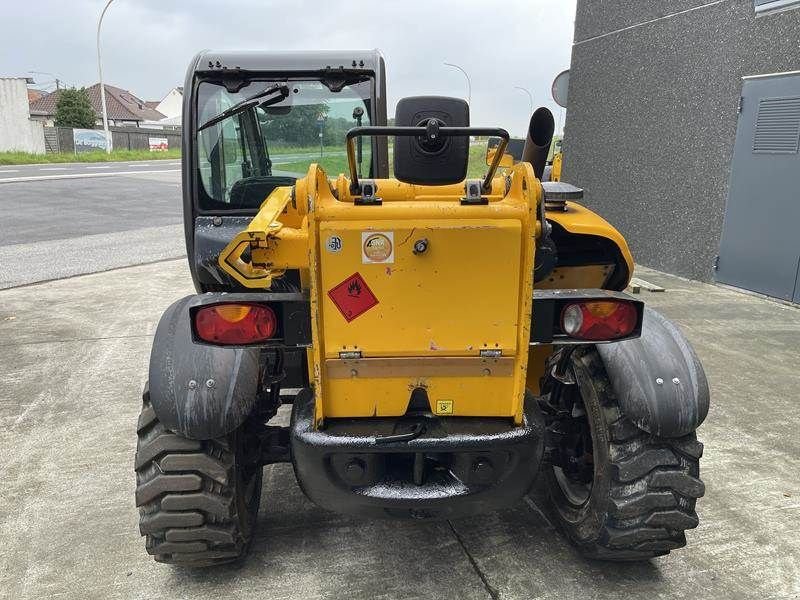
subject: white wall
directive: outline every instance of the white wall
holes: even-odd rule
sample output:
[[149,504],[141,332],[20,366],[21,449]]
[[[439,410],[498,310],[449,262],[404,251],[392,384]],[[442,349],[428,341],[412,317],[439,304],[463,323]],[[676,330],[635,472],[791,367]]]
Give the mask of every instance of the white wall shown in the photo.
[[156,110],[163,114],[168,118],[176,117],[182,115],[182,108],[183,96],[178,90],[173,88],[161,101],[156,107]]
[[28,123],[30,130],[30,135],[31,145],[27,151],[36,154],[46,154],[46,148],[43,127],[44,127],[42,123],[37,121],[29,120]]
[[26,82],[24,78],[0,78],[0,151],[23,151],[42,154],[45,152],[43,131],[40,123],[34,123],[30,120],[29,107]]

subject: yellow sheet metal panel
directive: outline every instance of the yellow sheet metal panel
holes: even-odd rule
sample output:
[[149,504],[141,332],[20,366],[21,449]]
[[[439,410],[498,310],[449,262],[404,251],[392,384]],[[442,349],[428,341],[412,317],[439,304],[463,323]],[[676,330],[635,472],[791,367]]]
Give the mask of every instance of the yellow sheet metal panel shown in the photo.
[[557,223],[569,232],[577,234],[593,235],[608,238],[618,246],[628,268],[629,280],[632,276],[634,267],[633,259],[626,241],[622,235],[610,224],[604,219],[595,213],[581,205],[571,201],[566,203],[564,211],[547,211],[547,218]]
[[405,413],[413,390],[418,387],[426,388],[432,412],[443,415],[515,417],[517,403],[514,393],[514,377],[478,376],[472,377],[406,377],[368,378],[354,377],[347,379],[325,378],[325,417],[346,417],[399,416]]
[[363,378],[376,378],[403,377],[412,378],[443,377],[512,376],[514,369],[514,357],[489,358],[479,357],[407,357],[403,358],[341,359],[326,359],[325,364],[327,377],[336,379]]
[[[343,178],[330,183],[323,171],[313,164],[305,178],[298,179],[291,197],[283,189],[267,200],[258,218],[224,250],[220,262],[221,266],[248,286],[257,287],[249,277],[261,278],[261,285],[286,268],[298,268],[310,301],[312,345],[308,352],[309,374],[315,393],[315,420],[319,425],[325,418],[404,414],[414,388],[426,388],[434,413],[455,416],[508,416],[521,423],[528,361],[528,343],[532,306],[534,243],[539,230],[535,214],[543,193],[528,163],[520,163],[510,171],[508,179],[496,177],[485,205],[462,205],[463,186],[413,186],[393,180],[378,180],[383,205],[357,206]],[[416,365],[374,365],[350,376],[338,361],[340,352],[360,351],[360,360],[417,361]],[[478,370],[463,360],[480,360],[481,349],[503,351],[496,365]],[[253,261],[240,260],[239,244],[248,243]]]
[[[327,357],[337,357],[341,351],[360,350],[364,357],[415,356],[477,356],[482,348],[501,349],[506,356],[516,353],[520,285],[521,221],[511,219],[382,219],[380,207],[373,208],[374,219],[359,221],[320,222],[322,317]],[[374,297],[368,308],[351,296],[363,296],[369,293]],[[425,251],[415,253],[415,242],[427,242]]]
[[605,283],[614,271],[615,265],[578,265],[580,266],[559,267],[555,269],[548,277],[536,284],[536,289],[571,289],[602,288]]

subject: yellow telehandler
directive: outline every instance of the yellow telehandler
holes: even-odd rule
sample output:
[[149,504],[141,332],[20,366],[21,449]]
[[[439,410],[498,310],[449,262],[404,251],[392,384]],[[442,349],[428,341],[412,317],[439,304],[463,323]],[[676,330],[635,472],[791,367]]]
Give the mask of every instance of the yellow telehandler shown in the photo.
[[[702,446],[694,434],[708,411],[709,392],[703,370],[685,338],[673,324],[625,293],[634,264],[621,233],[578,202],[583,191],[563,182],[540,182],[554,129],[552,113],[540,108],[532,117],[520,162],[500,171],[509,137],[501,127],[470,127],[466,101],[433,96],[403,98],[397,105],[394,126],[386,126],[385,63],[378,52],[201,52],[187,73],[183,119],[183,184],[187,250],[197,292],[168,307],[156,331],[138,428],[136,500],[147,551],[161,562],[203,567],[244,557],[256,526],[264,465],[291,462],[301,490],[320,507],[366,517],[442,519],[494,510],[518,502],[535,484],[546,487],[565,534],[586,556],[612,560],[643,560],[685,545],[684,531],[698,524],[694,503],[705,491],[698,472]],[[473,180],[466,176],[470,135],[500,138],[485,176]],[[293,404],[288,426],[273,421],[281,404]],[[389,177],[389,139],[393,140],[394,177]]]

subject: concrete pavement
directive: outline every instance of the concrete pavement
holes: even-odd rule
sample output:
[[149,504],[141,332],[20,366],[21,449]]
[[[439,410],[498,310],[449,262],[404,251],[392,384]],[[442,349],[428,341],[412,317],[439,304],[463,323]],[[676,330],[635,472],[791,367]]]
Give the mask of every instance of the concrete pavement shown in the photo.
[[644,564],[605,564],[583,561],[555,528],[546,502],[538,493],[511,509],[450,523],[363,521],[322,511],[305,499],[286,464],[266,468],[258,534],[250,557],[242,565],[195,572],[153,563],[144,551],[133,501],[135,425],[154,327],[165,306],[192,289],[185,261],[171,261],[8,290],[0,293],[0,598],[412,598],[800,598],[800,435],[797,391],[800,387],[800,310],[732,291],[642,270],[638,275],[668,288],[664,294],[643,293],[646,301],[680,323],[704,361],[712,390],[711,412],[699,435],[707,448],[700,467],[708,492],[699,502],[700,528],[688,532],[688,547]]

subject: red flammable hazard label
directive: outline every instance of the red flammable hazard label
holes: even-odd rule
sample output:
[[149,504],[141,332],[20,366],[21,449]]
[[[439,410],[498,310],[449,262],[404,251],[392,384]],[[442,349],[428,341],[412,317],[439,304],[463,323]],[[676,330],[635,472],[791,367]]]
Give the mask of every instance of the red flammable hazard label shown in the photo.
[[374,294],[367,285],[362,276],[357,272],[355,273],[327,292],[329,297],[339,310],[347,321],[350,322],[362,314],[378,304],[378,300]]

